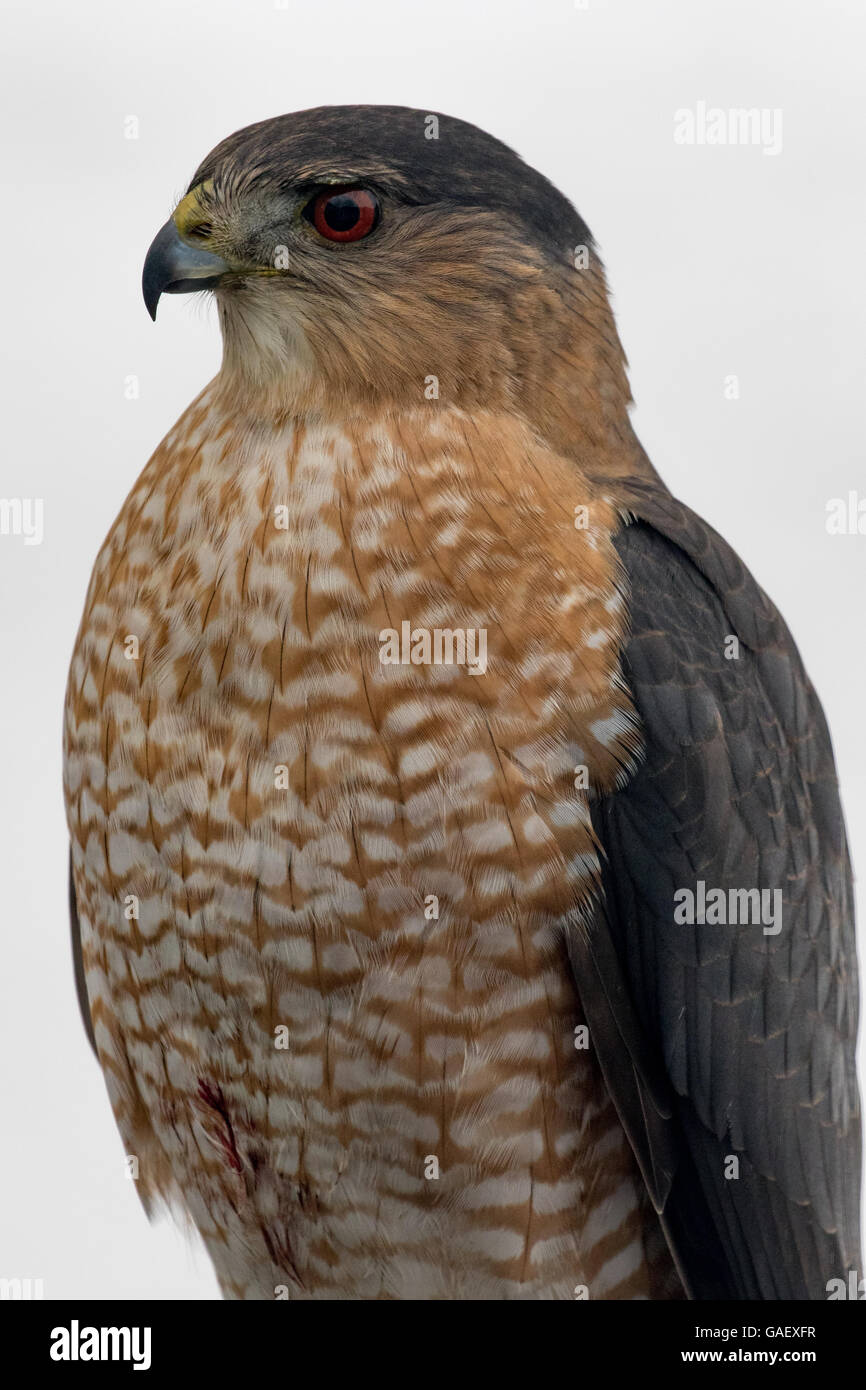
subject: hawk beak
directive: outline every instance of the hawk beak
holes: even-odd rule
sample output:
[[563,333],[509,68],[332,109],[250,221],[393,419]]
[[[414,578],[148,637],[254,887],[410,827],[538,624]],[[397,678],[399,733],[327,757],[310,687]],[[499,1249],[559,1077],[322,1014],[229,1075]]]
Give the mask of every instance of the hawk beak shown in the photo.
[[232,268],[220,257],[202,247],[197,247],[182,239],[173,217],[161,229],[150,246],[143,268],[142,288],[145,305],[151,317],[155,321],[158,302],[163,293],[180,294],[216,287],[223,275]]

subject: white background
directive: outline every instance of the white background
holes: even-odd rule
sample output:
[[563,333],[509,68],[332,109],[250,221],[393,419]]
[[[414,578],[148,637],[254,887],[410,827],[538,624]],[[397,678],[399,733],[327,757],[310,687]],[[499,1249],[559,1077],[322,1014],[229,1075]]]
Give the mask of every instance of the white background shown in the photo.
[[[220,362],[214,311],[186,298],[163,299],[155,327],[140,299],[140,270],[147,247],[204,154],[230,131],[265,117],[324,103],[398,103],[463,117],[505,140],[562,188],[589,222],[606,259],[635,395],[637,431],[667,482],[732,542],[785,613],[824,703],[835,742],[855,866],[866,864],[866,746],[863,725],[865,536],[826,534],[825,503],[866,484],[863,437],[864,325],[863,69],[866,17],[863,4],[785,0],[612,0],[473,3],[468,0],[288,0],[284,9],[267,0],[4,1],[1,83],[6,206],[2,223],[2,496],[44,498],[45,542],[28,548],[18,536],[0,536],[2,795],[2,1141],[0,1149],[0,1276],[43,1278],[46,1297],[216,1297],[207,1258],[167,1222],[149,1228],[128,1180],[102,1080],[79,1025],[69,958],[60,748],[64,679],[92,561],[114,516],[153,448]],[[754,147],[682,147],[673,143],[674,111],[697,104],[781,108],[783,145],[777,158]],[[724,399],[728,374],[740,377],[740,400]],[[124,139],[124,119],[140,120],[139,140]],[[125,400],[124,381],[139,377],[140,399]]]

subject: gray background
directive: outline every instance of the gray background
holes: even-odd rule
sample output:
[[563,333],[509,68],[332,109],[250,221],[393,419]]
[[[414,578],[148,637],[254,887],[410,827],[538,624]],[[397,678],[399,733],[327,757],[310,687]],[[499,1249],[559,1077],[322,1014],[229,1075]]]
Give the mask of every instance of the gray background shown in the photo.
[[[825,503],[866,484],[863,454],[863,4],[780,0],[603,0],[518,3],[298,0],[201,0],[11,4],[5,0],[0,84],[7,206],[2,225],[3,415],[2,497],[43,497],[46,529],[41,547],[1,536],[3,924],[0,1018],[4,1095],[0,1163],[0,1276],[43,1278],[46,1297],[215,1297],[217,1288],[205,1256],[167,1221],[149,1228],[129,1180],[101,1078],[78,1022],[67,946],[65,829],[60,780],[60,729],[66,669],[93,558],[147,456],[220,362],[214,311],[201,299],[163,299],[155,328],[140,302],[139,279],[144,252],[204,153],[233,129],[285,111],[326,103],[380,102],[438,110],[476,122],[513,146],[571,196],[601,243],[631,369],[638,433],[669,484],[731,540],[785,613],[827,710],[837,753],[855,866],[866,861],[866,743],[863,736],[865,536],[826,534]],[[684,147],[673,143],[674,112],[697,104],[782,109],[782,151],[773,158],[757,147]],[[739,376],[740,400],[723,396],[728,374]],[[123,138],[130,114],[141,123],[138,140]],[[124,398],[128,375],[139,379],[139,399]]]

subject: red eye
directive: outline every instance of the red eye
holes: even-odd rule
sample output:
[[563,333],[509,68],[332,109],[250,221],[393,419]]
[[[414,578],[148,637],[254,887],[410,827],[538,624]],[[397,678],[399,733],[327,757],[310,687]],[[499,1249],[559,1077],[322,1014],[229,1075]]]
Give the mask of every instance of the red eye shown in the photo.
[[334,241],[345,242],[357,241],[368,235],[377,223],[379,211],[378,199],[366,189],[345,189],[337,191],[326,191],[316,196],[304,211],[304,215],[324,238]]

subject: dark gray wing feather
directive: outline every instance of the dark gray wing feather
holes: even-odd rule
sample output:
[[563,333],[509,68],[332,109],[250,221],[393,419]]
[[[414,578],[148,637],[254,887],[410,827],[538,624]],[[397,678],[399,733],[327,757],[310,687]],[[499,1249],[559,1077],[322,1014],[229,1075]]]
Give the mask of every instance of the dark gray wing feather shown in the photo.
[[81,944],[80,930],[72,868],[72,860],[70,851],[68,877],[68,892],[73,970],[80,1013],[88,1040],[95,1055],[97,1050],[87,991]]
[[[827,1282],[859,1267],[860,1124],[854,1055],[857,1021],[857,987],[851,875],[831,745],[821,708],[783,620],[727,543],[655,481],[630,483],[626,501],[636,519],[616,537],[630,592],[630,631],[623,671],[643,724],[646,750],[642,765],[624,789],[594,805],[593,819],[603,850],[604,907],[588,941],[571,943],[575,974],[606,1081],[615,1098],[689,1294],[698,1298],[827,1298]],[[674,923],[674,893],[702,879],[708,888],[782,889],[782,927],[777,935],[765,934],[760,924],[686,926]],[[611,1017],[610,1000],[626,995],[626,1041]],[[739,658],[725,659],[725,640],[732,634],[739,639]],[[726,1176],[726,1156],[739,1159],[739,1177]]]

